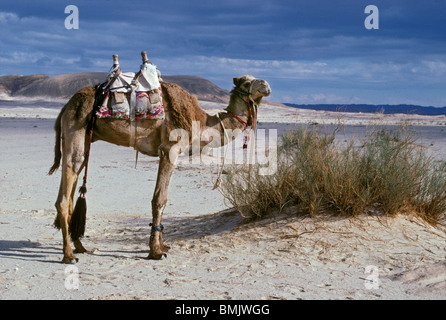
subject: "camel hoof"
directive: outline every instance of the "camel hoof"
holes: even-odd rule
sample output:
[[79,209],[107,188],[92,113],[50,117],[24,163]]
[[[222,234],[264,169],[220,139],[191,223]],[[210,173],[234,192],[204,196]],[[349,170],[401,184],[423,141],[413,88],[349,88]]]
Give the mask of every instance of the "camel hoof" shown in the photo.
[[165,252],[166,252],[170,250],[172,248],[170,246],[164,245],[163,244],[162,251]]
[[160,253],[158,254],[150,252],[147,258],[149,260],[161,260],[165,258],[167,258],[167,254],[165,253]]
[[90,251],[84,248],[79,248],[81,249],[76,248],[74,251],[74,253],[80,254],[82,253],[86,253],[90,252]]
[[62,259],[62,263],[67,264],[76,264],[79,260],[78,258],[74,257],[65,257]]

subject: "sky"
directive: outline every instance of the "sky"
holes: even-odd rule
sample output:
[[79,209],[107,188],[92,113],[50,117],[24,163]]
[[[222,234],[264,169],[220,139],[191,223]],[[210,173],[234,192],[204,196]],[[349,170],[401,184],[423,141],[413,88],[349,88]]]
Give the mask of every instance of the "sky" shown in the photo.
[[[123,72],[136,72],[141,62],[140,51],[147,50],[149,58],[164,75],[200,75],[228,91],[233,87],[232,78],[248,74],[268,81],[272,89],[271,101],[300,104],[414,104],[439,107],[446,106],[446,0],[286,0],[185,0],[181,1],[121,0],[12,0],[0,0],[0,75],[19,74],[45,74],[50,76],[89,71],[108,72],[112,64],[112,54],[118,54]],[[365,12],[368,5],[374,5],[377,10]],[[78,13],[78,21],[74,10],[65,10],[75,6]]]

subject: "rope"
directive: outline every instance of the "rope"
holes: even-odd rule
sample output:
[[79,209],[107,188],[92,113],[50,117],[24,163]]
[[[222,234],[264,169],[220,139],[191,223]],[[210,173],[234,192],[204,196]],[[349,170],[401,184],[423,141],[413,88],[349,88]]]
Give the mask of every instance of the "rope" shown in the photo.
[[220,116],[220,113],[217,113],[217,116],[220,121],[221,125],[223,129],[224,135],[225,133],[226,147],[224,153],[222,164],[222,166],[218,174],[217,179],[212,190],[214,190],[218,188],[221,182],[221,175],[223,171],[224,166],[228,148],[229,144],[229,138],[226,131],[222,120]]
[[95,123],[95,118],[96,118],[93,113],[91,122],[91,126],[89,135],[89,139],[86,153],[85,166],[84,176],[83,179],[83,183],[79,191],[80,191],[81,195],[80,196],[84,198],[87,191],[86,185],[87,181],[88,171],[88,167],[90,152],[92,140],[94,123]]
[[[253,108],[255,108],[254,112],[251,113],[251,122],[251,126],[253,133],[252,137],[251,138],[251,144],[249,162],[249,182],[252,175],[253,154],[253,152],[255,148],[256,132],[257,122],[257,106],[255,102],[252,99],[250,95],[248,95],[248,101],[252,101],[253,103]],[[251,106],[250,108],[249,107],[250,111],[251,112]]]

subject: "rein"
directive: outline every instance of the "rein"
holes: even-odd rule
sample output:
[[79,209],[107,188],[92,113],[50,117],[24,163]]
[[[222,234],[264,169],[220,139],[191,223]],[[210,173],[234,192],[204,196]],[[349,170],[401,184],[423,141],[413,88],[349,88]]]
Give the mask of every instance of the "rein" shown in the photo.
[[93,129],[96,117],[93,115],[91,120],[89,136],[88,146],[85,155],[85,168],[83,180],[83,183],[79,191],[80,191],[80,196],[84,198],[87,191],[86,184],[87,183],[88,167],[90,152],[92,140],[93,133]]
[[103,84],[100,84],[95,87],[95,98],[94,102],[93,107],[92,117],[87,127],[89,130],[89,138],[87,148],[85,152],[85,168],[83,180],[83,183],[79,190],[81,198],[84,198],[87,191],[86,185],[87,181],[88,171],[88,166],[91,147],[93,134],[93,131],[96,118],[96,112],[100,102],[104,97],[104,91],[100,89]]

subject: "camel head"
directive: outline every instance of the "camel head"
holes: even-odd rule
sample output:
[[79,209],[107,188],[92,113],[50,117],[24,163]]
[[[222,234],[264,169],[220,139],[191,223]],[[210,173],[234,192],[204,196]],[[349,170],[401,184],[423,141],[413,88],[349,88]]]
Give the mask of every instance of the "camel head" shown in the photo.
[[252,98],[256,103],[260,103],[260,101],[263,97],[271,95],[271,90],[270,86],[267,81],[261,79],[257,79],[250,75],[246,75],[238,78],[233,78],[233,82],[235,86],[234,90],[242,94],[246,94],[246,95],[250,94]]
[[[226,110],[237,116],[243,115],[248,116],[248,123],[253,120],[253,117],[257,119],[257,107],[260,103],[263,97],[271,95],[271,89],[269,84],[264,80],[256,78],[250,75],[243,75],[245,76],[233,78],[233,82],[235,87],[231,92],[230,102]],[[243,100],[243,104],[239,102]],[[254,106],[252,103],[254,100]]]

